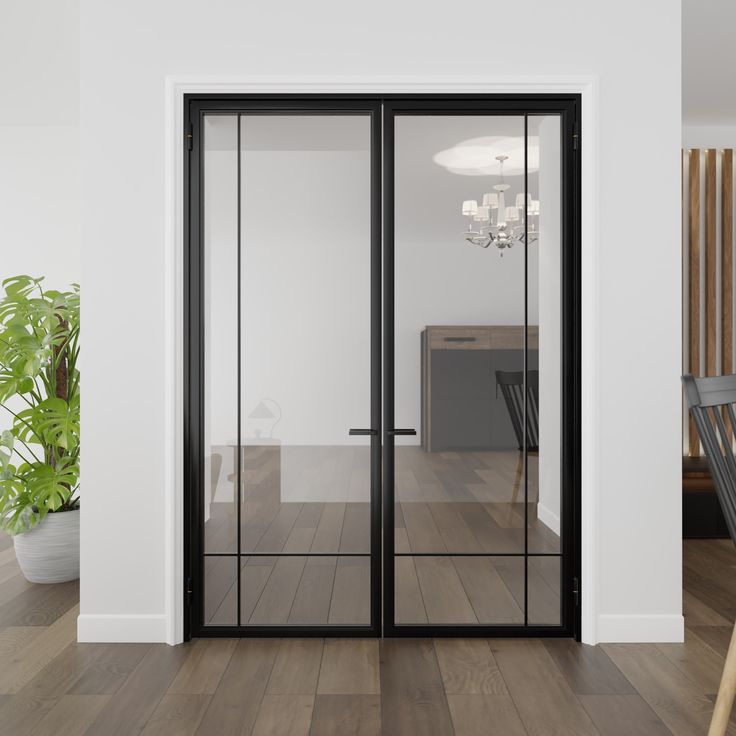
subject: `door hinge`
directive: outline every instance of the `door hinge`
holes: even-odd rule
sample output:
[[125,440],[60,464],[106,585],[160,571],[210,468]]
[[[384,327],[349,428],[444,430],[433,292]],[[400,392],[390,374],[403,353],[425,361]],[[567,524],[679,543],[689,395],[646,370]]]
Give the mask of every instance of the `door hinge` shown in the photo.
[[573,590],[574,602],[576,606],[579,605],[580,598],[579,583],[578,579],[576,576],[573,580]]
[[579,134],[579,129],[577,123],[576,123],[574,127],[573,138],[573,148],[574,150],[578,150],[579,146],[580,135]]
[[193,594],[192,584],[192,580],[189,576],[186,581],[186,586],[185,588],[187,605],[191,607]]
[[193,150],[193,125],[190,123],[188,131],[185,136],[186,140],[187,148],[188,152]]

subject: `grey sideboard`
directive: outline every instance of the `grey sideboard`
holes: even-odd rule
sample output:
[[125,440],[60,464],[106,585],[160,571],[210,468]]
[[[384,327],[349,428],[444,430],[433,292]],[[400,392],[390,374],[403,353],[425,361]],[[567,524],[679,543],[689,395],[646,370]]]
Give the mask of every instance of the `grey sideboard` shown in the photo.
[[[427,326],[421,333],[421,446],[428,452],[445,451],[515,449],[517,444],[506,406],[500,392],[496,390],[495,370],[518,371],[523,370],[524,326]],[[528,326],[528,370],[538,369],[538,326]]]

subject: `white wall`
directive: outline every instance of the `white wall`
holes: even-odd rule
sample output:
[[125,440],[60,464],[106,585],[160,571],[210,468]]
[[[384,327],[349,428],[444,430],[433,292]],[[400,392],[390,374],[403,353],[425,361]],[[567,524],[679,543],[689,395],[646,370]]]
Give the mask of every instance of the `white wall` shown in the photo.
[[[583,593],[586,640],[681,638],[680,384],[680,278],[679,217],[651,219],[650,212],[679,212],[680,82],[680,4],[662,0],[644,4],[632,0],[603,4],[573,0],[506,3],[502,9],[509,32],[488,43],[488,30],[499,10],[480,0],[470,0],[458,14],[441,4],[377,2],[365,7],[332,0],[283,4],[196,3],[191,0],[117,3],[82,0],[82,90],[83,260],[85,343],[85,506],[82,522],[82,638],[172,639],[174,609],[165,595],[172,552],[163,529],[165,486],[171,471],[166,465],[166,389],[173,377],[167,373],[165,324],[166,132],[164,97],[166,75],[280,75],[287,82],[307,75],[441,78],[447,75],[527,75],[529,81],[556,76],[596,75],[595,127],[583,141],[586,170],[598,173],[583,184],[592,206],[583,218],[597,216],[598,230],[583,244],[586,273],[585,356],[584,516],[592,522],[585,534]],[[625,229],[648,247],[631,250],[621,232],[622,199],[631,191],[631,176],[648,183],[648,207],[628,210]],[[119,346],[132,335],[132,353],[121,360]],[[632,111],[649,109],[656,90],[656,114],[632,116]],[[514,29],[523,29],[523,53]]]
[[683,125],[682,132],[682,148],[732,148],[736,147],[736,119],[729,125]]
[[61,290],[80,280],[79,172],[79,4],[77,0],[7,0],[3,2],[0,25],[0,218],[0,281],[17,274],[45,276],[47,285]]

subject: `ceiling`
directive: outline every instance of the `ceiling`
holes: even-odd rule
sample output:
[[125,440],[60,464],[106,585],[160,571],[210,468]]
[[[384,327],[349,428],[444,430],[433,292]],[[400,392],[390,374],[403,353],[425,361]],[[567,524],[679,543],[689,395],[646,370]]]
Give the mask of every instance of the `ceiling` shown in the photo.
[[732,0],[683,0],[682,21],[682,112],[684,125],[736,125],[736,2]]

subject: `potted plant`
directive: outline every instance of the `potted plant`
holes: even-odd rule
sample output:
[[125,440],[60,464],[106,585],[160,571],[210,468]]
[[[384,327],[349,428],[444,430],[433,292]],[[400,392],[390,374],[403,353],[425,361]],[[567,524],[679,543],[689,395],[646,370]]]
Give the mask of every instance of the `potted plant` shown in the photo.
[[17,276],[3,281],[4,296],[0,297],[0,405],[10,424],[0,435],[0,526],[14,537],[16,555],[23,574],[31,582],[50,583],[76,579],[79,575],[80,374],[77,366],[79,354],[79,286],[73,285],[71,291],[44,290],[41,277]]

